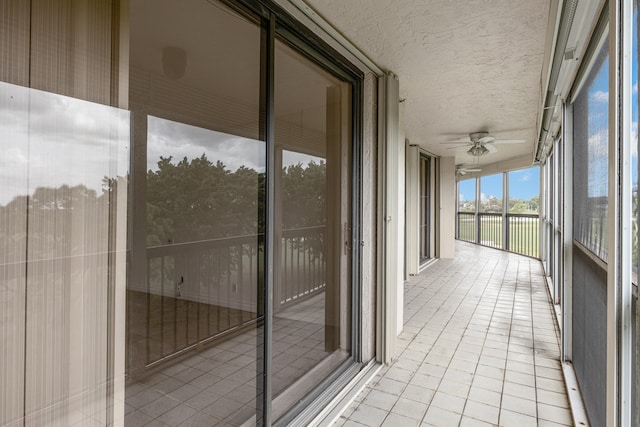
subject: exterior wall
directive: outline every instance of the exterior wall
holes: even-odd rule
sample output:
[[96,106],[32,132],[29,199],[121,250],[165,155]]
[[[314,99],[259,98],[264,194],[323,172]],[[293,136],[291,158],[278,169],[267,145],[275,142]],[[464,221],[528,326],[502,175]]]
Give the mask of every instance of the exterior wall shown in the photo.
[[411,145],[407,142],[406,151],[406,172],[405,176],[406,190],[406,207],[405,211],[406,221],[405,246],[406,250],[405,263],[405,272],[407,276],[418,274],[420,261],[420,157],[419,148],[415,145]]
[[396,230],[398,241],[396,256],[395,260],[396,264],[396,271],[397,297],[396,301],[397,313],[397,331],[398,335],[402,332],[403,328],[404,299],[405,259],[405,211],[406,204],[405,191],[405,178],[406,174],[405,161],[405,135],[403,122],[404,112],[404,103],[399,103],[399,135],[397,141],[397,148],[398,152],[397,159],[398,164],[397,169],[398,176],[401,177],[397,181],[397,210],[394,216],[397,218],[396,225]]

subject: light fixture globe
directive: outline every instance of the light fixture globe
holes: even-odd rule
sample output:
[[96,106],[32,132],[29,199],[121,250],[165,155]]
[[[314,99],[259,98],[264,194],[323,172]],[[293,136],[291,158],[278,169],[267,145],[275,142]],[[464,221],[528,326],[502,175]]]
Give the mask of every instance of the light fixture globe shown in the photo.
[[482,145],[478,144],[477,144],[473,146],[466,152],[471,155],[478,157],[483,155],[489,152],[487,148]]

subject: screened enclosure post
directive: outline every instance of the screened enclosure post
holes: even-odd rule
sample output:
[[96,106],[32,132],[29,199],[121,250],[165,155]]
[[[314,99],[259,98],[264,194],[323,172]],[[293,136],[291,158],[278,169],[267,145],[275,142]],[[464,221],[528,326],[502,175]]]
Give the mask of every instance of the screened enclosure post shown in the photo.
[[510,227],[509,204],[509,175],[506,171],[503,174],[503,194],[502,221],[503,249],[510,251],[510,238],[509,231]]
[[564,274],[562,288],[561,309],[563,326],[562,328],[561,362],[570,361],[572,358],[572,303],[573,299],[572,290],[573,276],[572,278],[573,260],[573,218],[572,214],[573,208],[572,204],[573,196],[573,163],[571,160],[573,157],[572,147],[573,123],[573,108],[571,104],[565,104],[563,111],[563,122],[562,127],[564,134],[564,142],[563,146],[564,152],[565,166],[563,170],[563,188],[564,200],[562,214],[563,218],[564,232],[562,246],[564,257],[564,264],[563,262]]
[[481,219],[479,214],[480,202],[480,179],[475,177],[475,217],[476,221],[475,228],[475,242],[479,245],[481,242]]
[[609,145],[609,212],[615,213],[609,217],[609,269],[607,279],[607,371],[607,425],[631,425],[631,344],[632,340],[631,315],[632,282],[631,215],[632,209],[631,198],[631,102],[632,80],[631,75],[633,8],[632,0],[617,0],[609,3],[610,29],[609,49],[611,58],[609,87],[613,102],[610,102],[609,118],[610,122]]

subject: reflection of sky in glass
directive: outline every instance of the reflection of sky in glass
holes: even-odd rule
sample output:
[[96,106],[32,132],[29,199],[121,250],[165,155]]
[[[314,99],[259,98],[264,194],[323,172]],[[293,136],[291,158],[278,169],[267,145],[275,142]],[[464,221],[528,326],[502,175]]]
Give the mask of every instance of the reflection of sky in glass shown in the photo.
[[297,165],[298,164],[306,165],[313,161],[317,164],[319,164],[322,162],[326,162],[324,158],[319,157],[303,153],[283,150],[283,166]]
[[533,197],[539,195],[540,167],[535,166],[530,168],[509,172],[509,195],[510,199],[514,199],[529,200]]
[[123,176],[127,175],[129,135],[129,112],[107,106],[0,82],[0,173],[0,205],[5,205],[19,195],[32,194],[34,190],[41,187],[56,188],[64,185],[71,186],[84,185],[100,194],[103,187],[103,178],[108,177]]
[[503,185],[502,180],[503,174],[498,174],[494,175],[486,176],[481,178],[480,199],[481,202],[485,202],[489,199],[495,198],[498,199],[502,199],[502,195]]
[[263,173],[265,169],[265,146],[264,142],[189,125],[155,117],[149,115],[147,134],[147,170],[158,170],[157,164],[161,156],[165,158],[172,157],[172,163],[177,163],[185,157],[190,160],[200,157],[204,154],[214,164],[219,161],[223,163],[228,171],[235,171],[241,166]]
[[[172,162],[176,163],[186,157],[190,160],[205,155],[214,164],[219,161],[223,163],[229,171],[235,171],[241,166],[261,172],[265,171],[265,142],[228,134],[159,118],[152,116],[148,116],[147,170],[158,170],[157,164],[161,156],[165,158],[172,156]],[[283,150],[283,166],[295,165],[299,163],[305,165],[313,161],[318,164],[326,159],[303,153]]]

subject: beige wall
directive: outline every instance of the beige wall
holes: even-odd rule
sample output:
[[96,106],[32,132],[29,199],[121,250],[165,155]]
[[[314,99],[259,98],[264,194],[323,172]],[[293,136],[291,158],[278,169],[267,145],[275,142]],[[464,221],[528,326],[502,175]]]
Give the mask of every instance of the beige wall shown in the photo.
[[455,161],[454,157],[444,157],[440,159],[440,184],[439,199],[438,203],[440,211],[440,223],[437,229],[440,244],[439,253],[439,258],[453,258],[455,255],[455,230],[456,208],[456,186]]

